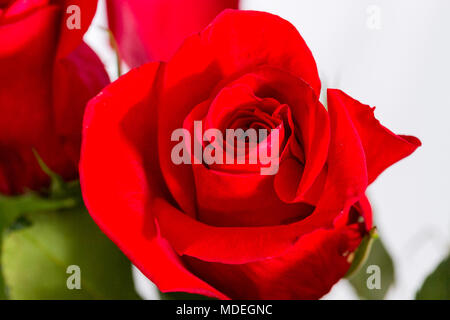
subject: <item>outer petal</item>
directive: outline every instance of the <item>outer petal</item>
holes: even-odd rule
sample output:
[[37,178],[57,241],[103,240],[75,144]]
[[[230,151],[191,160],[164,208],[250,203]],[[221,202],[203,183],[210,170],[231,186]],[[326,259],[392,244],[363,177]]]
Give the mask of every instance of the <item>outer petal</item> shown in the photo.
[[45,6],[49,5],[50,0],[33,0],[9,1],[2,0],[4,1],[0,1],[0,5],[3,7],[0,10],[0,24],[4,24],[13,22],[18,20],[38,9]]
[[[225,296],[187,271],[166,242],[159,237],[152,213],[148,210],[152,205],[152,197],[161,196],[165,187],[159,179],[156,159],[141,153],[140,147],[147,147],[150,153],[154,154],[155,144],[155,136],[143,128],[143,119],[148,130],[154,130],[150,118],[142,119],[141,112],[146,111],[147,115],[155,112],[157,97],[155,93],[163,67],[157,62],[132,71],[108,87],[90,102],[85,115],[84,124],[82,155],[80,166],[81,183],[85,203],[93,218],[100,227],[142,271],[148,277],[163,291],[184,291],[225,298]],[[152,180],[147,184],[147,173],[151,174]],[[148,173],[146,165],[154,169]]]
[[65,58],[56,61],[54,66],[53,93],[53,120],[56,133],[60,136],[63,142],[66,147],[66,151],[71,155],[75,162],[78,162],[81,143],[81,136],[82,120],[87,102],[109,83],[109,78],[102,63],[95,53],[85,43],[81,43],[72,53]]
[[109,25],[119,45],[120,51],[125,60],[132,68],[150,61],[168,61],[186,37],[200,31],[210,23],[216,15],[226,8],[238,8],[239,0],[111,0],[107,2]]
[[369,183],[372,183],[384,170],[400,160],[412,154],[421,144],[420,140],[412,136],[398,135],[395,134],[381,124],[374,116],[374,109],[357,101],[338,89],[328,89],[328,105],[339,105],[347,110],[357,130],[363,145],[367,163]]
[[223,78],[241,73],[252,68],[263,65],[268,65],[289,72],[302,79],[314,89],[315,93],[319,95],[321,86],[315,61],[310,50],[296,28],[289,22],[277,16],[268,13],[253,11],[242,11],[226,10],[213,21],[211,25],[202,32],[201,38],[205,47],[217,63]]
[[[12,18],[12,23],[6,20],[6,25],[0,27],[0,28],[9,27],[9,24],[14,24],[18,23],[22,24],[29,19],[28,12],[30,16],[50,9],[58,11],[58,20],[47,21],[47,23],[54,23],[51,33],[58,35],[58,45],[56,58],[60,59],[65,57],[81,44],[83,36],[91,24],[97,8],[97,0],[49,0],[49,5],[46,5],[46,1],[25,1],[16,9],[20,12],[22,9],[26,14],[18,14]],[[5,49],[17,48],[17,46],[27,38],[24,34],[32,35],[36,33],[38,29],[32,28],[23,28],[19,36],[11,33],[8,42],[4,41],[2,36],[2,43],[9,44],[0,48],[0,54]],[[80,10],[75,13],[80,13],[80,28],[69,29],[66,22],[71,18],[74,13],[71,9],[71,6],[77,6]],[[59,24],[59,29],[55,27]]]
[[361,236],[355,225],[331,230],[317,230],[299,240],[289,251],[278,257],[240,265],[231,265],[205,262],[194,258],[187,257],[183,258],[195,272],[233,299],[318,299],[328,292],[335,283],[344,276],[350,265],[347,254],[355,250],[361,239]]
[[25,18],[14,23],[0,26],[0,76],[0,142],[4,144],[23,145],[28,145],[37,143],[42,135],[51,130],[51,74],[47,71],[52,69],[53,58],[57,33],[54,28],[58,18],[58,10],[54,7],[48,7],[33,13]]
[[204,30],[201,34],[190,37],[175,55],[168,65],[165,80],[165,93],[162,99],[159,117],[158,131],[160,162],[163,173],[171,192],[184,212],[190,213],[195,211],[193,184],[193,177],[189,167],[185,166],[177,166],[172,163],[170,157],[172,146],[170,136],[175,129],[181,128],[184,120],[193,107],[206,100],[223,79],[231,79],[261,65],[269,65],[290,72],[296,76],[303,78],[314,90],[318,94],[320,90],[320,83],[315,62],[310,51],[294,26],[279,17],[266,13],[260,12],[227,10],[217,17],[209,27]]
[[[52,0],[52,2],[60,6],[61,21],[59,41],[57,55],[58,59],[66,57],[82,43],[83,36],[90,26],[95,14],[97,7],[98,0]],[[80,7],[80,29],[69,29],[67,26],[67,20],[75,13],[67,9],[74,5]]]

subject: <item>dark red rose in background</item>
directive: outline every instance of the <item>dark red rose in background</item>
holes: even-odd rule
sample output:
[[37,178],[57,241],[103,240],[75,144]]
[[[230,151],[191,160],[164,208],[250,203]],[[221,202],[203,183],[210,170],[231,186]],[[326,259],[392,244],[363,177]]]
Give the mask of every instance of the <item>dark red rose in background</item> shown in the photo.
[[238,9],[239,0],[107,0],[109,25],[118,43],[121,55],[131,67],[136,67],[151,61],[168,61],[187,36],[200,31],[210,23],[216,15],[227,8]]
[[[313,56],[296,29],[285,20],[267,13],[228,10],[224,12],[200,34],[190,36],[168,63],[151,63],[130,72],[108,87],[89,103],[84,122],[84,138],[80,168],[84,199],[92,216],[102,229],[162,291],[185,291],[227,299],[319,299],[347,272],[355,249],[372,225],[372,213],[364,191],[384,169],[413,152],[421,143],[416,137],[395,135],[374,118],[373,110],[338,90],[328,90],[328,111],[318,100],[321,86]],[[190,131],[195,120],[219,129],[260,127],[280,129],[280,165],[277,175],[262,175],[252,167],[240,165],[173,164],[170,153],[176,142],[171,141],[171,133],[180,127]]]
[[[50,168],[67,179],[76,178],[81,141],[81,129],[86,102],[110,82],[101,62],[93,51],[82,41],[82,37],[88,28],[95,13],[97,2],[89,0],[72,1],[36,0],[32,1],[2,0],[0,5],[0,193],[13,194],[22,192],[26,189],[37,189],[46,184],[48,179],[40,168],[32,151],[34,147]],[[66,13],[68,5],[78,5],[81,10],[81,29],[69,29],[66,23],[71,14]]]

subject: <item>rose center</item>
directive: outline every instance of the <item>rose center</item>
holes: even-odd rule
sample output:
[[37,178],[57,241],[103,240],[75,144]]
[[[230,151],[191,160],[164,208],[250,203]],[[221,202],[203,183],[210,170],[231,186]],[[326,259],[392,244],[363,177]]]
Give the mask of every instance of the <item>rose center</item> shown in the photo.
[[281,124],[281,119],[273,116],[261,110],[256,106],[254,107],[243,108],[238,111],[231,117],[226,125],[226,129],[235,129],[233,130],[241,129],[245,131],[249,129],[254,129],[257,133],[257,142],[260,142],[259,130],[262,129],[267,130],[269,133],[271,129],[274,129]]

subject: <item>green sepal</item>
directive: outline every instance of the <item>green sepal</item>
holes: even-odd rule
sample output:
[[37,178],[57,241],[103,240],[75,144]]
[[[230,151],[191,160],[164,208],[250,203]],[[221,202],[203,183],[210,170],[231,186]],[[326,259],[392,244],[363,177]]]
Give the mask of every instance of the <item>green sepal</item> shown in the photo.
[[369,256],[374,240],[378,238],[378,235],[376,227],[373,227],[364,237],[361,242],[357,250],[353,253],[352,260],[351,268],[347,271],[346,278],[350,278],[359,271]]

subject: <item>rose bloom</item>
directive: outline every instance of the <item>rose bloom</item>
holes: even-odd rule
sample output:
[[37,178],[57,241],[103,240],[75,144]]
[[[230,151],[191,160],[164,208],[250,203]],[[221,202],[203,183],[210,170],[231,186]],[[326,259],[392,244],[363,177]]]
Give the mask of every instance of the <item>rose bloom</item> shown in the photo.
[[[319,101],[321,86],[314,58],[298,31],[286,21],[269,13],[227,10],[220,15],[202,32],[189,37],[168,63],[151,63],[133,70],[105,89],[88,106],[84,121],[84,136],[80,168],[84,199],[92,216],[101,228],[127,255],[137,267],[163,291],[184,291],[225,299],[317,299],[324,295],[348,270],[360,241],[372,227],[372,212],[364,191],[384,169],[412,153],[421,143],[416,137],[396,135],[381,125],[374,117],[374,110],[338,90],[328,89],[326,109]],[[274,175],[260,175],[259,165],[225,164],[174,164],[171,159],[172,148],[180,142],[170,140],[173,131],[182,127],[193,136],[193,121],[202,121],[203,127],[222,130],[255,128],[280,129],[279,171]]]
[[151,61],[165,61],[171,58],[186,37],[201,30],[208,25],[215,16],[226,8],[238,9],[239,0],[107,0],[107,6],[109,27],[117,41],[121,57],[132,67],[136,67]]
[[[101,62],[93,51],[82,41],[82,37],[88,28],[96,10],[97,1],[1,0],[0,7],[0,193],[9,194],[20,193],[28,189],[38,189],[48,184],[48,177],[41,169],[32,151],[33,147],[48,166],[66,179],[76,178],[81,144],[82,119],[87,101],[110,82]],[[66,13],[67,7],[73,4],[79,5],[82,15],[80,29],[69,29],[65,22],[71,15]]]

